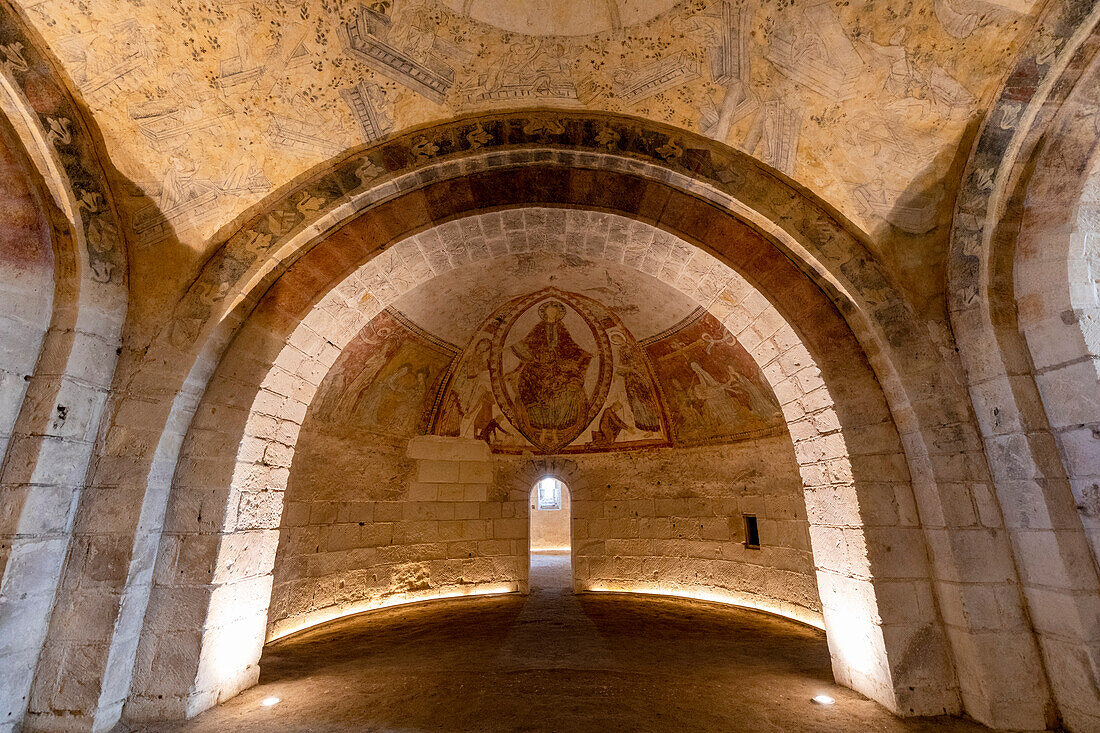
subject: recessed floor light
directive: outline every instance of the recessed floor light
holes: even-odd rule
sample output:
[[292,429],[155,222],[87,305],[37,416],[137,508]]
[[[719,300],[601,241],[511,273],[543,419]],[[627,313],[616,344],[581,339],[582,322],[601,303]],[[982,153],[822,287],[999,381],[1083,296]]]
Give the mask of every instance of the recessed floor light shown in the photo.
[[261,705],[266,707],[270,707],[275,705],[282,701],[280,698],[272,696],[266,698],[261,701]]
[[835,702],[834,698],[828,695],[822,694],[813,697],[811,702],[821,705],[833,705]]

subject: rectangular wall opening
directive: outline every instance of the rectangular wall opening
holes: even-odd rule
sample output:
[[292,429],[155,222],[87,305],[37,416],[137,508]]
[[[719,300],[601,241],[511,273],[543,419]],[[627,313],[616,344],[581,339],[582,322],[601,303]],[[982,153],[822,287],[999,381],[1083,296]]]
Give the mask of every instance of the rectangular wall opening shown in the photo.
[[744,544],[747,549],[760,549],[760,544],[758,523],[756,515],[743,515],[745,527],[745,539]]

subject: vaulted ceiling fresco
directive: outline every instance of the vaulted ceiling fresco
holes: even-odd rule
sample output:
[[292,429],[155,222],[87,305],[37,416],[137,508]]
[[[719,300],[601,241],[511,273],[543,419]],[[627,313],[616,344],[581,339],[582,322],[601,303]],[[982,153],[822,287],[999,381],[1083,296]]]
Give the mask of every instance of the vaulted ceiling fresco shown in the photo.
[[[644,272],[610,262],[542,250],[495,257],[491,267],[459,267],[407,292],[379,314],[349,343],[324,380],[310,414],[315,427],[332,433],[405,439],[419,433],[482,439],[499,452],[565,453],[721,443],[786,431],[779,404],[755,362],[719,321],[683,294]],[[517,273],[506,289],[493,289],[483,274]],[[442,298],[450,306],[444,310],[431,307]]]
[[878,239],[897,241],[932,231],[949,216],[951,195],[943,183],[969,124],[977,119],[1028,27],[1036,3],[1029,0],[889,0],[830,2],[775,0],[522,0],[275,0],[268,2],[192,0],[27,0],[22,7],[59,58],[100,124],[113,162],[135,185],[128,212],[140,247],[152,247],[169,235],[200,252],[214,231],[292,177],[348,148],[421,124],[486,109],[557,106],[622,112],[676,125],[743,149],[815,191]]

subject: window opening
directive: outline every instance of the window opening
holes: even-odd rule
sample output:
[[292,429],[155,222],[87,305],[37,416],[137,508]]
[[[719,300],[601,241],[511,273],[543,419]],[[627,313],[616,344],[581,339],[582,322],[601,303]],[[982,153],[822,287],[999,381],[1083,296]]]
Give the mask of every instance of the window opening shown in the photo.
[[759,549],[760,545],[758,523],[756,515],[743,515],[745,526],[745,539],[744,544],[746,548],[753,549]]

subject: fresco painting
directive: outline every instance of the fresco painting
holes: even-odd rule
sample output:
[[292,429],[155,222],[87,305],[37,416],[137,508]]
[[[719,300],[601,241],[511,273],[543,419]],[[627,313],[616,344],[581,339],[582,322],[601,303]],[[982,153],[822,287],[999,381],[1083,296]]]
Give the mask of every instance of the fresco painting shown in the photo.
[[[1012,55],[1036,0],[884,0],[853,2],[726,0],[605,0],[348,0],[210,3],[205,0],[84,2],[37,0],[22,4],[95,115],[118,168],[143,194],[124,202],[145,247],[173,236],[196,248],[242,211],[318,163],[353,147],[467,112],[540,106],[620,113],[667,123],[743,150],[819,193],[865,230],[887,236],[900,246],[950,217],[945,196],[912,193],[922,174],[944,173],[968,125],[981,118],[980,100],[999,83],[995,69]],[[481,128],[477,138],[490,143],[492,134]]]
[[494,389],[506,417],[531,443],[547,452],[555,452],[572,442],[591,421],[606,397],[611,375],[610,342],[598,320],[601,308],[598,303],[579,295],[550,289],[510,303],[510,313],[494,339],[491,363]]
[[670,332],[647,341],[646,348],[664,391],[669,410],[673,442],[686,445],[718,442],[778,428],[784,424],[780,406],[754,360],[717,319],[700,309]]
[[503,451],[571,452],[608,449],[645,444],[669,444],[656,384],[643,351],[616,314],[602,303],[577,293],[548,288],[511,300],[487,318],[454,368],[432,425],[436,434],[478,438]]
[[717,443],[784,430],[784,421],[778,404],[753,359],[714,317],[699,308],[668,330],[639,342],[611,307],[587,296],[550,287],[507,300],[486,318],[462,348],[425,331],[392,307],[379,314],[346,348],[322,384],[312,411],[323,424],[403,438],[423,433],[483,440],[499,453],[569,453],[631,449],[642,447]]
[[386,310],[379,314],[345,349],[320,387],[315,418],[326,424],[356,428],[396,437],[410,437],[424,431],[424,417],[457,350],[448,344],[422,331],[395,312]]

